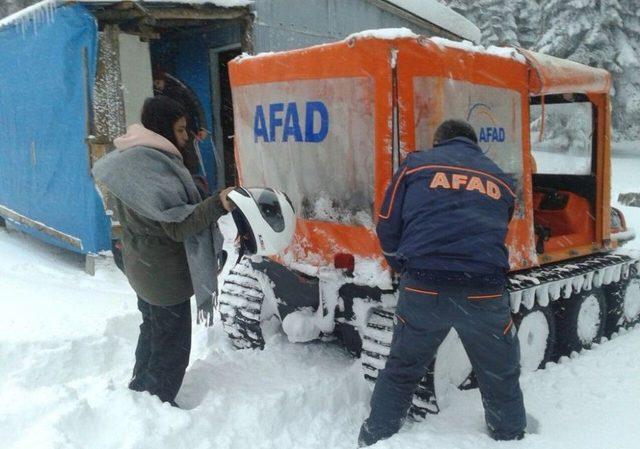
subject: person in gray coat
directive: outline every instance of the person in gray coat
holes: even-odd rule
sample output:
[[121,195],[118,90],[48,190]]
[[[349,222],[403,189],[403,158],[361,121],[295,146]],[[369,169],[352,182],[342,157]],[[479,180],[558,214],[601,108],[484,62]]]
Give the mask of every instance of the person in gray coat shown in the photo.
[[217,192],[204,200],[183,162],[182,152],[188,141],[185,111],[179,103],[167,97],[158,96],[147,99],[143,107],[140,124],[131,125],[125,135],[114,140],[116,149],[97,162],[92,170],[96,181],[113,196],[115,209],[122,228],[122,256],[125,275],[138,297],[138,307],[143,317],[136,352],[136,360],[129,388],[136,391],[146,391],[175,406],[175,398],[181,386],[189,360],[191,341],[191,318],[190,297],[195,294],[198,307],[198,320],[211,325],[214,298],[217,291],[217,271],[216,252],[221,250],[222,237],[216,225],[217,220],[233,207],[226,195],[233,187]]

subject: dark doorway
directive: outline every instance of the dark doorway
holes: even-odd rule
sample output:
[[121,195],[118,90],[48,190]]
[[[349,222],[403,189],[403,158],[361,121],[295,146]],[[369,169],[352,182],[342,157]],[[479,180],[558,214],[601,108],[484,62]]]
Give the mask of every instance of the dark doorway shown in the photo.
[[[242,53],[239,45],[232,48],[213,49],[211,53],[212,73],[217,75],[217,82],[213,79],[214,87],[218,83],[218,89],[214,88],[214,92],[218,93],[218,98],[214,98],[214,102],[216,110],[214,114],[215,127],[218,134],[216,138],[216,150],[221,157],[216,159],[224,164],[224,170],[218,169],[218,174],[224,176],[224,186],[229,186],[236,185],[237,181],[237,172],[234,154],[234,124],[232,96],[229,77],[228,66],[229,61]],[[221,183],[218,184],[222,187]]]

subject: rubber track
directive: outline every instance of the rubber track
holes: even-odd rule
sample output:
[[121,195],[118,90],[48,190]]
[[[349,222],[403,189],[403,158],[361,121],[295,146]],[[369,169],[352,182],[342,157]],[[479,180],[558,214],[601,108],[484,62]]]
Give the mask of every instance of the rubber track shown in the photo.
[[223,324],[223,328],[232,341],[233,346],[238,349],[257,348],[263,349],[264,341],[260,325],[260,316],[264,295],[261,289],[259,281],[256,277],[248,259],[244,257],[230,272],[223,283],[219,297],[219,309]]
[[[394,314],[392,310],[380,308],[372,309],[370,318],[367,323],[367,328],[363,336],[363,348],[361,359],[365,379],[373,383],[377,380],[379,369],[383,368],[388,356],[393,330]],[[422,420],[429,414],[436,414],[439,410],[436,402],[434,390],[432,373],[427,373],[421,380],[414,394],[408,415],[415,420]]]

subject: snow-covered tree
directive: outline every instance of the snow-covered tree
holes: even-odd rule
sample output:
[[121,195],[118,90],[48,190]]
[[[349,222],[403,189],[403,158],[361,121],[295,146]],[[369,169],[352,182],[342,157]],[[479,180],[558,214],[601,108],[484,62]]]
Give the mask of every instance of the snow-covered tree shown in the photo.
[[640,140],[640,13],[637,0],[441,0],[446,4],[479,26],[482,31],[483,44],[488,45],[506,44],[518,45],[552,55],[577,61],[592,66],[605,68],[613,74],[612,104],[612,118],[615,138]]
[[536,45],[542,34],[542,14],[540,0],[518,0],[514,2],[514,11],[517,37],[520,45],[525,48],[532,48]]
[[500,0],[484,0],[480,1],[458,0],[450,0],[442,2],[473,22],[481,29],[483,41],[487,43],[498,45],[518,45],[517,28],[515,18],[515,2]]

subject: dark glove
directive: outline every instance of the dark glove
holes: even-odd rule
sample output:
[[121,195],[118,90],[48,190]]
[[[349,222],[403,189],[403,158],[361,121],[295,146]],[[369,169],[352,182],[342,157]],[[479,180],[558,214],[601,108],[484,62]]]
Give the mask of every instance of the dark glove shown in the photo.
[[212,295],[208,300],[202,303],[197,305],[197,324],[203,324],[205,327],[209,327],[213,325],[213,320],[214,300]]
[[387,262],[392,269],[397,273],[402,273],[404,266],[404,261],[397,258],[395,257],[387,256],[385,257],[387,261]]

